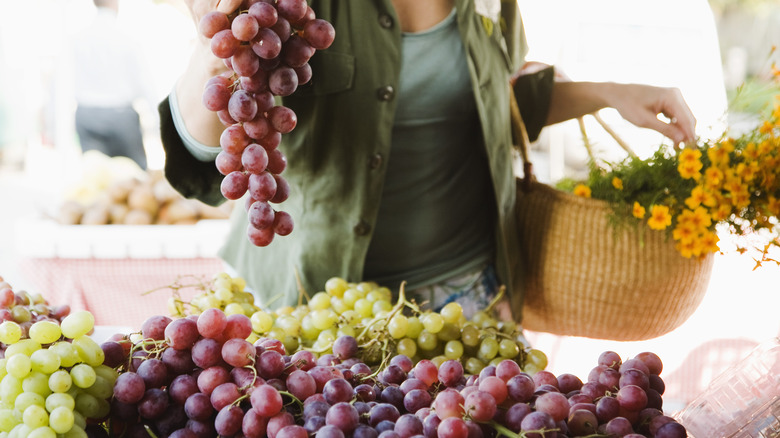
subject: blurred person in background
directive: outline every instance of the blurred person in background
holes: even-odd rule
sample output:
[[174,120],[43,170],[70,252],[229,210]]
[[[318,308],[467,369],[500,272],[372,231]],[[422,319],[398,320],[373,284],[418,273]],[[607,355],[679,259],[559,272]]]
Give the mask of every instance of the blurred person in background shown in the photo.
[[93,0],[97,10],[95,17],[87,27],[75,35],[72,48],[73,54],[74,93],[77,104],[75,123],[82,151],[97,150],[111,157],[122,156],[131,158],[143,169],[148,168],[140,117],[133,104],[139,98],[149,103],[154,100],[150,88],[151,83],[145,68],[142,54],[133,40],[121,30],[117,18],[119,7],[118,0]]

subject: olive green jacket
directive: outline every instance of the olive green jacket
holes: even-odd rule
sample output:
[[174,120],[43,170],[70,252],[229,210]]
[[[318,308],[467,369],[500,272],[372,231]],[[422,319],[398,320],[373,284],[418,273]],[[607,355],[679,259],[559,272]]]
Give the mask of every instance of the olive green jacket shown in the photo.
[[[336,38],[331,47],[316,54],[311,61],[313,79],[282,102],[296,112],[299,121],[293,132],[285,135],[281,147],[289,163],[283,175],[291,185],[291,197],[276,207],[291,214],[296,224],[290,236],[277,236],[269,247],[254,247],[246,237],[247,219],[243,203],[239,203],[232,216],[233,228],[220,254],[247,282],[264,304],[276,296],[273,307],[298,302],[297,274],[303,287],[310,295],[323,289],[327,279],[338,275],[350,281],[360,281],[379,206],[387,164],[392,157],[390,146],[400,68],[401,32],[390,0],[311,0],[311,5],[318,17],[330,21],[336,29]],[[521,66],[527,48],[515,0],[456,0],[457,20],[467,56],[497,202],[496,251],[495,261],[500,279],[513,291],[519,254],[514,219],[515,189],[509,109],[509,76]],[[187,152],[173,127],[167,100],[160,105],[163,141],[166,152],[165,174],[171,183],[183,194],[214,205],[224,201],[219,189],[221,177],[212,162],[198,162]],[[535,80],[516,86],[518,99],[532,138],[539,134],[546,117],[553,72],[544,70]],[[512,294],[516,318],[522,305],[522,293]]]

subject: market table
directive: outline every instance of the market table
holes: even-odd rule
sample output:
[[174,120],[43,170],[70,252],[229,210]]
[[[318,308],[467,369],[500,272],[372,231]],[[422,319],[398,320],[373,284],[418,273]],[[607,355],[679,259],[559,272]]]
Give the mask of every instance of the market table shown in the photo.
[[[122,225],[61,225],[46,219],[29,219],[18,222],[16,235],[17,249],[20,255],[19,268],[29,284],[33,285],[29,292],[43,294],[51,304],[68,304],[74,309],[86,309],[94,314],[97,325],[137,327],[149,316],[169,313],[167,305],[171,292],[163,288],[179,279],[184,281],[207,280],[224,269],[223,262],[215,255],[228,229],[227,220],[204,220],[192,225],[152,225],[144,226]],[[151,293],[144,293],[159,288],[164,289]],[[187,298],[187,290],[182,290],[182,295]]]

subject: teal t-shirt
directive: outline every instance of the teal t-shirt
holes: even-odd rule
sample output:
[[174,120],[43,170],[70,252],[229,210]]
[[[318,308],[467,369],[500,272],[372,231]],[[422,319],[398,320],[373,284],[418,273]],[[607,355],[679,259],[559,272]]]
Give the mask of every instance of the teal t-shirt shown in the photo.
[[402,38],[402,57],[396,114],[393,128],[388,166],[375,231],[367,254],[364,278],[393,287],[406,280],[409,289],[434,283],[476,268],[488,262],[493,254],[493,231],[495,204],[479,118],[464,49],[453,10],[449,17],[431,29],[418,33],[403,33]]

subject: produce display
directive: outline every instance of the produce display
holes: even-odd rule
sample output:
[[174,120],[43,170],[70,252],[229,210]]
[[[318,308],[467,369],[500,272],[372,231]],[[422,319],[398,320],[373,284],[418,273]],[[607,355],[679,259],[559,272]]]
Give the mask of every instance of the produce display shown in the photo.
[[[571,374],[554,374],[544,369],[547,356],[518,342],[514,325],[494,320],[490,308],[468,319],[457,304],[447,305],[439,312],[428,311],[405,299],[402,288],[394,305],[389,290],[371,283],[350,283],[336,277],[299,306],[269,310],[248,301],[242,280],[222,273],[202,285],[203,293],[184,303],[173,290],[171,315],[150,315],[135,333],[114,335],[99,345],[88,336],[95,322],[88,311],[55,311],[40,297],[32,298],[0,280],[0,296],[8,313],[0,327],[4,356],[0,361],[0,437],[279,437],[430,438],[547,437],[687,437],[685,427],[663,412],[662,360],[650,351],[624,359],[611,350],[599,353],[586,380]],[[38,306],[26,321],[13,320],[18,307]]]
[[[161,171],[150,170],[130,176],[126,175],[106,181],[100,191],[86,195],[84,191],[74,188],[65,201],[60,206],[56,214],[57,222],[66,225],[103,225],[116,224],[135,225],[192,224],[203,219],[225,219],[229,216],[233,203],[226,203],[217,208],[193,199],[186,199],[171,186]],[[86,178],[83,184],[93,184]]]
[[291,132],[297,124],[297,117],[292,109],[276,103],[275,96],[287,96],[311,79],[312,71],[308,62],[316,50],[328,48],[335,37],[332,25],[326,21],[315,17],[315,13],[305,0],[279,0],[275,2],[256,1],[245,2],[245,6],[229,16],[215,10],[203,16],[199,24],[200,33],[210,39],[211,49],[215,56],[224,60],[230,71],[213,77],[207,82],[203,94],[203,103],[206,108],[217,113],[226,128],[220,138],[221,151],[215,161],[217,169],[224,177],[221,184],[221,192],[227,199],[236,200],[248,193],[246,207],[250,224],[247,231],[249,240],[256,246],[268,246],[276,235],[286,235],[293,231],[293,221],[289,214],[270,205],[282,203],[289,195],[289,185],[281,175],[287,164],[285,155],[278,148],[283,134]]

